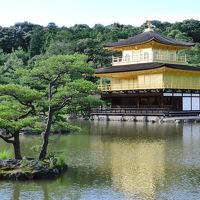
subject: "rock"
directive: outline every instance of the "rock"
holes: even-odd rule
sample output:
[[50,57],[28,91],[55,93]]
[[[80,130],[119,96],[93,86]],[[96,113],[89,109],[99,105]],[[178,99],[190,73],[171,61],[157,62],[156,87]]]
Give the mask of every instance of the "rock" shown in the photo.
[[32,172],[24,172],[24,174],[26,178],[24,179],[29,179],[29,180],[33,179],[34,175]]
[[6,165],[12,165],[17,164],[18,160],[14,159],[7,159],[3,161],[5,164]]
[[29,165],[30,167],[36,170],[40,170],[42,168],[42,164],[39,162],[35,160],[32,160]]
[[25,160],[27,159],[21,160],[9,159],[0,161],[0,179],[19,180],[41,179],[50,179],[58,177],[59,175],[60,174],[65,172],[67,168],[67,164],[60,167],[56,166],[57,160],[56,158],[49,158],[51,159],[42,162],[38,160]]
[[54,167],[55,165],[56,167],[57,159],[58,158],[53,157],[52,156],[49,160],[50,164],[50,166]]
[[59,174],[59,170],[56,168],[54,168],[53,171],[54,174],[58,175]]
[[27,160],[30,161],[35,159],[31,157],[27,157],[25,156],[24,155],[23,160]]
[[4,165],[4,164],[0,159],[0,167],[1,169]]

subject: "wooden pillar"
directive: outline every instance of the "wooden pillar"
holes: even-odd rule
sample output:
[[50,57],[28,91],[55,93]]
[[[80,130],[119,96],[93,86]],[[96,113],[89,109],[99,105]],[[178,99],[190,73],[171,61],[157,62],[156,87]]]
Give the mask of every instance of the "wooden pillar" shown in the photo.
[[137,97],[137,108],[140,108],[140,104],[139,100],[140,100],[138,95]]
[[161,93],[160,99],[161,101],[161,105],[160,103],[161,108],[164,108],[164,102],[163,93]]

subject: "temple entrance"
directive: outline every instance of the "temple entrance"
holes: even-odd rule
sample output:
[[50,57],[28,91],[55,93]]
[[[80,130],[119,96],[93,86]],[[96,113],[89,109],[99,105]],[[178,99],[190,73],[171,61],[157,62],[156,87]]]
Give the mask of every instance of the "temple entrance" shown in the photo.
[[172,110],[179,111],[183,110],[182,109],[182,97],[172,97]]
[[187,96],[184,94],[179,93],[179,97],[176,93],[171,93],[166,96],[165,94],[165,96],[161,93],[136,93],[134,94],[106,94],[103,98],[103,100],[108,100],[106,101],[110,102],[112,108],[135,108],[140,109],[138,108],[147,109],[160,108],[169,110],[170,111],[196,111],[200,110],[200,97],[198,96],[192,96],[192,93]]
[[121,107],[122,108],[162,108],[163,106],[163,104],[161,96],[137,96],[133,97],[116,97],[109,99],[111,100],[111,104],[113,108]]

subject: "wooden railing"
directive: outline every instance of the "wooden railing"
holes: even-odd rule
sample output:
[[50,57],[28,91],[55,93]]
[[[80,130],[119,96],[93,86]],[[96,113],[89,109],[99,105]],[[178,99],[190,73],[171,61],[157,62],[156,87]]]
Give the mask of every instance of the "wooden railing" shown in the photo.
[[122,114],[129,115],[140,115],[144,116],[151,115],[155,115],[164,116],[169,114],[170,108],[92,108],[90,113],[93,115],[98,114],[96,115],[103,114],[108,115],[106,114],[115,115],[124,115]]
[[168,54],[161,54],[149,53],[148,56],[144,57],[146,56],[144,54],[140,55],[136,55],[127,57],[113,57],[112,60],[112,64],[113,66],[118,65],[135,64],[139,63],[156,62],[161,62],[177,64],[187,64],[187,62],[186,55],[180,56],[181,55],[176,55],[172,56]]
[[178,82],[164,83],[153,83],[151,82],[143,84],[136,84],[138,83],[130,84],[124,84],[126,83],[120,84],[115,84],[99,85],[98,88],[103,91],[115,91],[132,90],[137,90],[154,89],[191,89],[198,90],[200,89],[200,85],[199,83],[186,81],[183,82],[179,81],[181,82],[176,81]]
[[163,85],[158,83],[153,84],[149,83],[151,84],[137,84],[133,83],[135,84],[111,84],[103,85],[99,85],[98,88],[103,91],[113,91],[128,90],[132,90],[147,89],[162,89],[163,87]]
[[200,111],[172,111],[172,109],[169,105],[168,107],[162,108],[123,108],[92,108],[90,112],[91,115],[115,115],[138,116],[165,116],[172,117],[194,116],[198,116],[200,113]]

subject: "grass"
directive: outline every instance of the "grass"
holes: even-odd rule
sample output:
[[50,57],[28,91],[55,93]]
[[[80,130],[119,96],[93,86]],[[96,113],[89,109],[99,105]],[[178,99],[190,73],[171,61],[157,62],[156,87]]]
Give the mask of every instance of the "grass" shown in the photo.
[[5,150],[3,151],[1,151],[0,154],[0,160],[2,160],[10,158],[11,155],[9,151]]
[[56,164],[58,168],[62,168],[65,164],[65,159],[64,155],[59,155],[59,157],[57,159],[57,163]]

